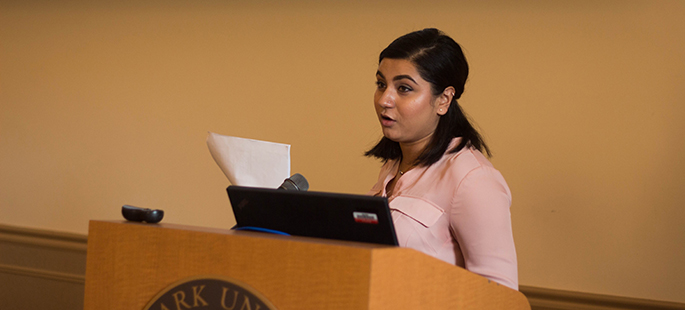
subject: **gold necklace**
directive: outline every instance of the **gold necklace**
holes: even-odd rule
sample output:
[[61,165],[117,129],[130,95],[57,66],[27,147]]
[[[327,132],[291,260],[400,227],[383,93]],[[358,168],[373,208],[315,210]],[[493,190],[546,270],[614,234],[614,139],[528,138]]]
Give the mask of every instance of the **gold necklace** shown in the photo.
[[412,169],[415,165],[416,164],[409,164],[405,170],[403,172],[401,168],[402,164],[402,160],[400,160],[400,163],[398,165],[398,173],[401,177],[402,176],[407,172]]
[[405,171],[402,171],[399,167],[398,165],[398,172],[400,176],[403,176],[404,174],[405,173],[412,169],[413,167],[413,165],[408,167],[407,168]]

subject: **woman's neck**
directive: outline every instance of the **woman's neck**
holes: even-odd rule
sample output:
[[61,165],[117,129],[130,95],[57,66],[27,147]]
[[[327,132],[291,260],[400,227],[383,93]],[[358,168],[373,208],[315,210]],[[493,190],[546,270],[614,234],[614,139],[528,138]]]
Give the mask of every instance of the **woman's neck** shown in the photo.
[[402,157],[400,163],[400,170],[402,171],[407,170],[415,165],[417,159],[423,152],[431,140],[432,134],[420,140],[408,143],[400,143],[401,153],[402,151]]

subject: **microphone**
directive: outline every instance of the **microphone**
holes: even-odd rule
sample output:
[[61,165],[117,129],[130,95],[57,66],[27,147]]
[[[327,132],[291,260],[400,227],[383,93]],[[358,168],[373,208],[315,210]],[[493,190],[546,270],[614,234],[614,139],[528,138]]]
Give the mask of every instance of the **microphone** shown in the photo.
[[285,180],[278,188],[280,191],[280,189],[287,190],[292,190],[307,191],[309,187],[309,184],[305,177],[298,173],[297,173],[286,179]]

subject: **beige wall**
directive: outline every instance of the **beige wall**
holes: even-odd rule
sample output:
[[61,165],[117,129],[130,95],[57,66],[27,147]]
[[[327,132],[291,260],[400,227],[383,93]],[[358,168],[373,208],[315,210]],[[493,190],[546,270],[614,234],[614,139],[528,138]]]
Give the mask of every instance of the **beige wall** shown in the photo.
[[104,4],[73,0],[58,5],[45,1],[0,1],[0,224],[4,224],[86,234],[88,219],[118,219],[123,203],[166,210],[166,222],[218,227],[231,227],[232,217],[224,188],[229,184],[212,159],[205,145],[206,131],[292,144],[292,168],[309,178],[313,190],[365,193],[375,181],[379,163],[360,155],[381,136],[371,105],[377,53],[398,35],[429,26],[441,28],[463,45],[473,70],[462,104],[482,129],[496,156],[491,160],[503,173],[515,195],[512,209],[522,285],[671,301],[685,302],[685,190],[684,135],[685,101],[685,1],[670,1],[459,1],[421,5],[408,1],[319,3],[315,1],[235,3],[228,1],[176,1]]

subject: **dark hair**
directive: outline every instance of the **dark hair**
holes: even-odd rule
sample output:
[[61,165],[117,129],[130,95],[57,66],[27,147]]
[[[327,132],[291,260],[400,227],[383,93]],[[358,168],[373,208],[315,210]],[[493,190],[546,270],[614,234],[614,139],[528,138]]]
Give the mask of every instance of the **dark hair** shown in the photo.
[[[432,139],[414,164],[428,166],[438,161],[446,151],[453,138],[462,137],[461,143],[449,152],[455,153],[466,147],[473,147],[490,156],[490,151],[477,130],[473,127],[457,102],[463,92],[469,69],[467,62],[460,46],[454,40],[437,29],[429,28],[407,34],[398,38],[382,51],[379,57],[379,64],[384,58],[409,60],[415,65],[418,72],[422,78],[431,84],[431,88],[434,96],[440,95],[447,87],[451,86],[456,90],[446,114],[441,115]],[[366,156],[372,156],[385,160],[398,159],[402,156],[399,143],[383,137],[374,147],[365,153]]]

